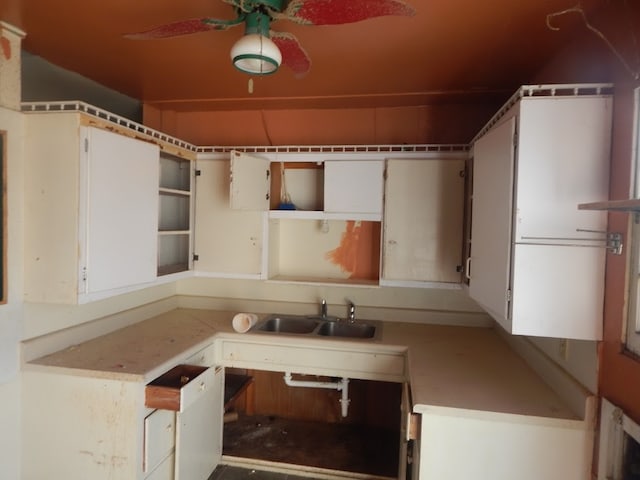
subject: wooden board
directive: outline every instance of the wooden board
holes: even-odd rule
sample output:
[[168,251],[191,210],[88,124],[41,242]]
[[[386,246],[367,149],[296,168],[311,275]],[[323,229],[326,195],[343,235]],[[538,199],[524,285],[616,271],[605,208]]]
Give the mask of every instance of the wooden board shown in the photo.
[[181,390],[191,381],[206,370],[208,367],[188,365],[178,365],[161,376],[149,383],[145,389],[145,407],[176,411],[180,411],[181,407]]

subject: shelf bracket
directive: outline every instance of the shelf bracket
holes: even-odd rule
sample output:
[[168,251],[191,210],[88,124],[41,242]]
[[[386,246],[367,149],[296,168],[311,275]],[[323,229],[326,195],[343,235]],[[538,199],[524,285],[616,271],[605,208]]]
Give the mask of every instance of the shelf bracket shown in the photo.
[[622,255],[623,249],[622,234],[618,232],[611,232],[607,234],[606,247],[612,254],[617,255]]
[[618,232],[609,232],[596,230],[582,229],[577,229],[578,233],[579,232],[595,233],[605,235],[604,243],[601,247],[607,249],[611,253],[615,255],[622,255],[623,249],[623,237],[622,233]]

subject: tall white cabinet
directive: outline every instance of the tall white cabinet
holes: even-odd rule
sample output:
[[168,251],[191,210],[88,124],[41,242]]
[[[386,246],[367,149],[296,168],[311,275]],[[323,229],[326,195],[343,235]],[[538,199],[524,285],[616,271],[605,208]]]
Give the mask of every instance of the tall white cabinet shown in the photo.
[[26,114],[25,198],[25,300],[33,302],[62,303],[83,303],[129,287],[156,281],[157,262],[159,150],[157,145],[90,126],[85,116],[75,113]]
[[468,262],[469,294],[510,333],[527,335],[596,340],[601,338],[605,249],[606,214],[579,210],[576,205],[595,199],[606,199],[608,195],[608,174],[612,104],[611,96],[590,90],[586,93],[572,90],[564,94],[528,94],[524,88],[519,98],[500,112],[495,121],[473,142],[473,173],[471,252]]

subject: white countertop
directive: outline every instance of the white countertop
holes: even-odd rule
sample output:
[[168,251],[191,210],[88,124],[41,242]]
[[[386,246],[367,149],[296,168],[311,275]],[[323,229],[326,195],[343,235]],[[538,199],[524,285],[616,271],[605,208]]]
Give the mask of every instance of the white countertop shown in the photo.
[[[297,337],[294,341],[326,346],[339,343],[343,348],[392,350],[407,353],[407,379],[410,383],[414,411],[421,413],[437,410],[448,411],[452,409],[469,414],[502,414],[568,421],[580,420],[562,400],[505,342],[494,330],[489,328],[442,326],[408,323],[384,322],[381,337],[369,340],[355,340]],[[185,357],[212,343],[218,337],[236,336],[254,342],[273,342],[275,338],[285,339],[283,335],[238,334],[232,329],[231,321],[236,312],[189,309],[177,309],[29,362],[24,368],[47,369],[53,368],[76,374],[147,382],[172,365],[177,359]]]

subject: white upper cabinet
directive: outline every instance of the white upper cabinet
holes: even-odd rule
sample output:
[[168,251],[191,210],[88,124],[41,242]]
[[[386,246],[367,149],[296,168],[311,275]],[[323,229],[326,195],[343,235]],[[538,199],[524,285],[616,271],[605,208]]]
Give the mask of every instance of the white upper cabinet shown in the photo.
[[387,161],[385,187],[383,257],[381,283],[396,284],[410,284],[425,282],[444,282],[457,284],[461,281],[463,216],[464,210],[464,159],[431,159],[391,159]]
[[390,152],[344,151],[312,152],[264,152],[249,154],[234,151],[228,156],[217,154],[199,154],[197,167],[201,173],[196,180],[195,274],[234,278],[268,279],[300,282],[459,288],[461,277],[465,162],[469,152],[463,148],[441,152],[434,148],[420,154],[400,149],[393,160],[387,160]]
[[235,210],[269,211],[272,218],[381,221],[384,184],[384,160],[350,159],[346,158],[337,160],[331,159],[331,154],[308,154],[297,156],[292,153],[260,156],[232,150],[230,161],[230,207]]
[[[193,263],[196,274],[207,274],[223,277],[261,278],[263,270],[263,247],[266,224],[266,213],[259,210],[242,210],[232,209],[230,205],[234,194],[234,187],[230,187],[231,179],[231,168],[229,159],[223,160],[214,160],[201,157],[196,163],[199,174],[196,178],[195,197],[195,233],[194,252],[197,260]],[[263,164],[255,167],[264,173]],[[236,193],[243,193],[239,188]]]
[[156,281],[157,258],[159,150],[156,145],[93,127],[84,126],[83,117],[77,113],[58,113],[54,114],[31,114],[26,116],[25,179],[25,300],[33,302],[62,303],[82,303],[125,291],[129,287]]
[[547,98],[527,98],[520,101],[517,130],[516,206],[514,240],[518,242],[539,241],[562,241],[566,239],[586,240],[594,238],[593,231],[606,231],[606,214],[577,210],[577,203],[590,202],[592,198],[604,199],[608,198],[611,121],[613,105],[611,98],[561,97]]
[[472,213],[471,256],[467,266],[470,270],[469,294],[495,317],[506,319],[510,316],[508,310],[509,305],[508,298],[510,287],[512,236],[513,221],[512,216],[514,161],[514,145],[516,117],[512,117],[483,136],[474,144],[473,151],[474,159]]
[[473,149],[473,175],[471,253],[468,263],[469,294],[508,331],[515,334],[596,340],[602,336],[602,319],[606,218],[604,213],[578,210],[577,205],[592,199],[607,199],[612,102],[609,95],[586,94],[561,96],[525,96],[500,114],[496,123],[474,142]]

